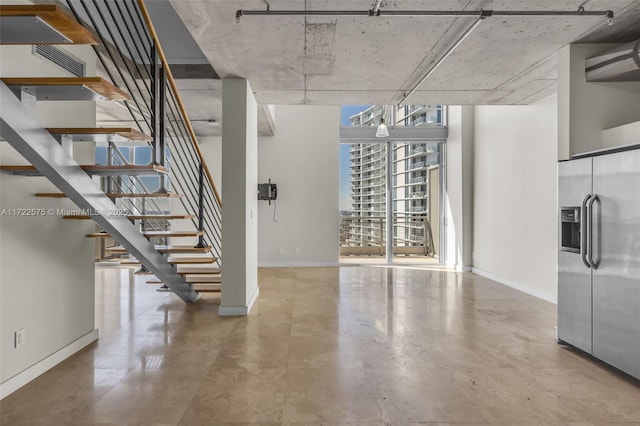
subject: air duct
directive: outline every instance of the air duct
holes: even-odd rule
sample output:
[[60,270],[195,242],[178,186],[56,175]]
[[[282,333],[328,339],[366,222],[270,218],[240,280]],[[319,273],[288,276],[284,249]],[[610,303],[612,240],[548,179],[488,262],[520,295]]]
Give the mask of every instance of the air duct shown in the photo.
[[640,39],[633,42],[623,45],[593,57],[586,59],[585,66],[586,81],[591,82],[611,82],[634,81],[640,81]]

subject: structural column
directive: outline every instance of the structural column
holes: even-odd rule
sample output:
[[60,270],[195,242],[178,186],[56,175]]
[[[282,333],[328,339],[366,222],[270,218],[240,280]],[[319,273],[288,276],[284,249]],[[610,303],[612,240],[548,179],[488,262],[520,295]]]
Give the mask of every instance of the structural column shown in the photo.
[[474,170],[474,106],[449,106],[448,111],[448,126],[449,134],[446,146],[446,191],[445,208],[447,209],[445,230],[447,243],[446,248],[446,263],[462,271],[470,271],[472,266],[473,248],[473,232],[474,186],[473,182]]
[[222,165],[222,192],[223,196],[222,221],[222,248],[223,268],[222,295],[219,316],[232,316],[247,315],[258,295],[257,274],[257,104],[247,79],[224,79],[222,87],[223,92]]

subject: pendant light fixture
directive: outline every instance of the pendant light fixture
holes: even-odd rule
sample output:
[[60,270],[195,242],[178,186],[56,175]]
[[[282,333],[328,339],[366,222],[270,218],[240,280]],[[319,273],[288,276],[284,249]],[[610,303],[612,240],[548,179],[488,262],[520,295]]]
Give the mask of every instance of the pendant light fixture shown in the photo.
[[384,118],[381,118],[376,133],[375,137],[388,137],[389,135],[388,129],[386,125],[385,126]]

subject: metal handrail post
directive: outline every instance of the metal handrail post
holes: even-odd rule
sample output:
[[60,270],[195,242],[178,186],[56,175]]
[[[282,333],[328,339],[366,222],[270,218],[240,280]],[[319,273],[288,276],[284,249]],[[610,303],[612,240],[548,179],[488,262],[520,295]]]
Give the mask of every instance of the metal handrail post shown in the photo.
[[153,164],[159,165],[158,158],[158,150],[160,130],[159,119],[159,90],[158,86],[159,65],[155,41],[151,46],[151,57],[152,57],[150,66],[151,76],[150,89],[151,87],[151,131],[153,140],[152,143],[152,160]]
[[[165,112],[166,98],[166,89],[164,68],[161,63],[158,68],[157,83],[158,98],[159,117],[157,118],[159,121],[158,125],[157,150],[160,151],[155,153],[158,155],[156,163],[157,164],[163,167],[166,165],[166,142],[165,138],[166,134],[166,116]],[[160,177],[160,185],[159,192],[167,192],[166,183],[166,175],[162,174]]]
[[[204,177],[204,169],[201,162],[199,168],[199,175],[198,214],[198,231],[204,231]],[[204,248],[206,245],[203,235],[200,235],[199,237],[198,244],[195,246],[198,248]]]

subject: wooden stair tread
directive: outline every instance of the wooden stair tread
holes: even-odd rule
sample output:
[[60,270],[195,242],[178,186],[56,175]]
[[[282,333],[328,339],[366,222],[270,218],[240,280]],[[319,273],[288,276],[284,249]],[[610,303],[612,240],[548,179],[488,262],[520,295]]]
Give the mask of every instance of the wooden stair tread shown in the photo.
[[[181,194],[169,193],[106,193],[106,195],[111,198],[180,198],[184,196]],[[34,194],[36,197],[57,198],[66,198],[66,195],[63,193],[36,193]]]
[[179,265],[177,270],[179,274],[184,275],[213,275],[220,274],[222,270],[218,267],[212,266],[203,267],[193,266],[181,266]]
[[63,135],[72,136],[74,141],[89,141],[93,142],[102,141],[116,141],[116,136],[124,140],[133,141],[138,141],[142,142],[151,141],[152,137],[143,133],[138,130],[128,127],[115,127],[111,128],[107,127],[100,127],[96,128],[47,128],[47,131],[53,135]]
[[[186,231],[170,230],[168,231],[142,231],[141,235],[148,237],[195,237],[199,236],[204,235],[204,231]],[[100,232],[87,234],[86,236],[90,238],[103,238],[110,237],[109,233]]]
[[83,97],[80,92],[75,93],[74,89],[83,88],[105,99],[112,100],[131,100],[131,96],[108,81],[100,77],[14,77],[0,79],[8,86],[13,87],[36,88],[46,88],[51,89],[40,92],[36,89],[34,94],[38,100],[72,100],[77,93],[78,100],[92,100],[92,98]]
[[217,258],[209,256],[202,256],[198,257],[169,257],[171,263],[179,266],[183,265],[202,264],[210,264],[216,262]]
[[[0,8],[0,17],[37,17],[39,18],[71,42],[75,44],[98,44],[92,34],[72,17],[56,5],[2,5]],[[16,42],[6,44],[33,44]],[[58,44],[54,43],[38,42],[38,44]]]
[[107,174],[117,172],[118,174],[135,173],[145,172],[159,174],[165,174],[170,171],[164,167],[156,165],[89,165],[87,166],[81,166],[84,170],[90,173],[98,173],[102,172]]
[[[90,174],[99,175],[118,175],[165,174],[169,172],[168,169],[161,166],[153,165],[99,165],[94,164],[90,165],[80,165],[81,168]],[[43,176],[33,165],[2,165],[0,169],[14,174],[30,176]]]
[[106,193],[107,196],[111,198],[180,198],[184,196],[181,194],[171,193]]
[[[168,262],[173,265],[190,264],[209,264],[215,262],[217,259],[213,257],[194,257],[190,258],[184,257],[179,257],[177,258],[169,256],[167,259]],[[141,263],[138,260],[134,259],[124,259],[120,261],[120,264],[125,265],[136,265]]]
[[[185,275],[184,280],[189,283],[218,283],[222,282],[222,276],[220,275],[211,274],[210,276],[200,275]],[[163,282],[157,278],[153,278],[146,282],[149,284],[163,284]]]
[[178,230],[170,230],[166,231],[144,231],[140,233],[145,236],[156,237],[174,236],[175,237],[195,237],[204,235],[204,231]]
[[193,283],[192,286],[195,290],[202,293],[203,292],[211,292],[220,293],[221,291],[221,284],[215,283]]
[[[218,282],[210,282],[212,283],[204,282],[200,282],[196,283],[190,283],[195,290],[201,292],[221,292],[221,284]],[[163,282],[157,279],[152,279],[145,282],[148,284],[152,284],[159,285],[164,284]]]
[[[178,214],[169,214],[165,215],[161,214],[148,214],[146,215],[127,215],[126,217],[131,220],[165,220],[188,219],[192,219],[196,217],[195,215],[185,214],[184,215]],[[88,215],[66,215],[62,217],[65,219],[88,220],[92,219],[92,217]]]
[[[155,248],[158,252],[163,253],[206,253],[211,251],[212,247],[208,246],[202,248],[185,245],[174,245],[176,246],[168,245],[156,245]],[[106,247],[105,250],[106,252],[115,253],[129,253],[123,246]]]
[[36,193],[33,195],[37,197],[54,198],[65,198],[67,197],[66,194],[62,193]]
[[222,279],[222,276],[218,274],[188,274],[184,276],[185,280],[189,283],[221,283]]

